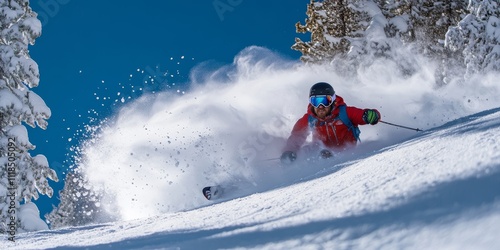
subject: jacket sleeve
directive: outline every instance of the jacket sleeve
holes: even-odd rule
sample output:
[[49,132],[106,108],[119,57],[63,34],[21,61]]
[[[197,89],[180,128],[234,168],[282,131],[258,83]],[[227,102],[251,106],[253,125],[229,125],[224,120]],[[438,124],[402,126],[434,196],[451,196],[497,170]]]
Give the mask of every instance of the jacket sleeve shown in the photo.
[[363,115],[365,110],[350,106],[349,106],[345,108],[347,109],[346,110],[348,118],[350,119],[354,126],[363,125],[367,124],[366,123],[363,119]]
[[293,128],[290,136],[287,141],[286,145],[283,151],[291,151],[296,153],[302,146],[307,138],[309,134],[308,114],[305,114],[304,116],[297,121]]

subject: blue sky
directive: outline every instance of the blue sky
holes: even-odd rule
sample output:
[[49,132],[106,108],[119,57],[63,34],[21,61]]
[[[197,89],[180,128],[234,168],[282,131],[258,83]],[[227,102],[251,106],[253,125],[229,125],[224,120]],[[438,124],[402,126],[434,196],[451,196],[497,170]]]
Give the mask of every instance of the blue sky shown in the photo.
[[[296,36],[307,39],[308,35],[295,34],[295,23],[304,21],[308,0],[282,1],[247,0],[187,1],[112,1],[41,0],[30,2],[32,9],[38,13],[43,26],[42,35],[30,49],[30,55],[38,63],[41,76],[40,86],[33,90],[43,98],[53,112],[47,130],[30,129],[30,141],[38,147],[31,154],[44,154],[61,179],[73,154],[69,147],[77,144],[81,135],[78,131],[93,118],[101,120],[113,114],[116,109],[115,100],[122,96],[136,97],[140,95],[139,87],[148,88],[144,83],[148,76],[166,72],[175,72],[174,76],[164,81],[168,85],[175,83],[177,87],[188,80],[189,70],[198,63],[207,62],[214,67],[231,63],[235,55],[246,47],[253,45],[265,47],[291,59],[299,59],[300,53],[290,49]],[[57,197],[52,198],[42,197],[36,202],[43,215],[50,212],[52,205],[57,205]],[[57,193],[63,184],[51,183]],[[155,87],[160,90],[166,86]]]

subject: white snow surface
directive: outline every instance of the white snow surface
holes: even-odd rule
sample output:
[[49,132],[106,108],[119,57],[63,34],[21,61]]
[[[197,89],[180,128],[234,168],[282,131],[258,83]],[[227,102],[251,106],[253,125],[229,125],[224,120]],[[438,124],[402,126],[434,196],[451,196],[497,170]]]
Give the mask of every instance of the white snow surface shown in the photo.
[[[421,72],[410,78],[395,76],[389,64],[371,67],[359,73],[359,79],[345,79],[320,66],[301,66],[286,61],[261,48],[251,47],[237,56],[233,65],[218,71],[192,77],[193,87],[182,96],[165,93],[146,96],[124,107],[109,124],[98,129],[95,136],[83,146],[81,170],[89,175],[91,187],[105,189],[106,199],[102,205],[121,219],[116,222],[17,234],[15,243],[0,241],[0,249],[292,249],[500,249],[498,230],[500,223],[500,90],[498,75],[489,74],[466,83],[452,83],[442,88],[433,88],[433,64],[423,63]],[[362,142],[357,148],[329,160],[299,159],[293,166],[281,166],[269,158],[277,157],[294,123],[306,110],[308,88],[317,81],[329,81],[350,106],[379,109],[385,121],[421,128],[425,132],[416,132],[382,124],[361,127]],[[202,186],[220,184],[226,187],[225,199],[206,201],[201,193]],[[205,72],[200,67],[192,72]]]

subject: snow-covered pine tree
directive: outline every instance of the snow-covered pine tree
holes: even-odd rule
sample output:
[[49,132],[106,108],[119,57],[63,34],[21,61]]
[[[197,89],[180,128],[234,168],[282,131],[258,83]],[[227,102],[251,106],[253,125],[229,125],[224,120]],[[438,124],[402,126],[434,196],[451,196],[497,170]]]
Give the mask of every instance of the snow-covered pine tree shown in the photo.
[[308,18],[305,25],[297,24],[297,32],[311,32],[311,41],[306,43],[296,38],[296,43],[292,48],[303,52],[302,61],[309,62],[321,62],[327,60],[340,72],[354,75],[359,66],[368,66],[378,59],[388,59],[396,62],[403,74],[412,74],[415,62],[409,60],[410,58],[398,55],[397,49],[403,45],[404,41],[408,40],[410,23],[408,14],[404,14],[409,9],[408,5],[404,5],[397,1],[349,0],[338,1],[332,0],[327,0],[320,2],[311,1],[307,12]]
[[410,1],[392,0],[375,0],[375,2],[379,7],[382,13],[386,18],[388,22],[385,28],[385,32],[388,38],[398,38],[404,43],[409,43],[414,41],[414,38],[412,34],[413,26],[412,22],[410,20],[410,12],[411,6]]
[[461,53],[446,48],[444,43],[447,32],[450,27],[457,25],[460,20],[465,16],[467,4],[468,0],[443,0],[438,11],[442,11],[443,14],[436,24],[446,31],[444,34],[440,32],[434,47],[439,53],[438,61],[440,60],[439,68],[435,71],[436,83],[439,85],[444,85],[450,82],[453,77],[456,77],[456,72],[460,67],[461,62],[463,61],[463,57]]
[[[418,44],[419,51],[430,57],[436,58],[440,58],[444,47],[442,42],[449,26],[456,24],[463,16],[465,9],[467,0],[461,0],[457,1],[453,0],[434,1],[430,0],[408,0],[404,1],[396,0],[374,0],[378,5],[387,19],[398,18],[403,18],[407,24],[406,31],[399,33],[404,43],[413,42]],[[389,37],[398,27],[388,26],[388,33]]]
[[306,15],[308,16],[305,22],[305,25],[301,25],[299,21],[296,25],[297,33],[302,33],[311,32],[311,42],[304,42],[298,38],[295,39],[295,43],[291,48],[302,53],[301,61],[306,62],[315,63],[334,60],[332,59],[339,55],[345,55],[348,51],[350,45],[348,40],[344,39],[347,33],[346,21],[345,19],[348,14],[346,12],[346,0],[318,2],[311,0],[307,7]]
[[[398,52],[405,45],[410,45],[404,47],[414,49],[418,52],[436,61],[441,66],[436,70],[437,84],[445,84],[447,75],[453,75],[452,69],[456,63],[455,57],[460,61],[459,49],[452,50],[444,46],[445,35],[449,27],[455,25],[464,17],[468,0],[445,0],[441,1],[419,0],[332,0],[316,1],[312,0],[308,6],[306,24],[296,23],[298,33],[311,32],[311,42],[304,42],[297,38],[292,48],[302,53],[301,60],[305,62],[329,62],[342,72],[354,72],[358,66],[368,66],[380,57],[396,62],[401,73],[405,75],[411,75],[415,70],[416,61]],[[499,51],[492,46],[486,51],[490,51],[484,59],[487,68],[494,69],[498,68]],[[493,44],[497,42],[498,32],[489,32],[488,44]],[[494,30],[497,23],[495,17],[487,20],[489,30]],[[468,53],[472,59],[474,53]]]
[[457,51],[462,53],[466,70],[465,77],[467,78],[475,74],[491,71],[500,71],[500,4],[498,0],[471,0],[467,8],[469,13],[463,20],[459,22],[457,26],[451,27],[446,35],[445,45],[452,51]]
[[64,189],[59,193],[60,201],[59,205],[52,210],[53,211],[46,216],[47,221],[50,223],[51,228],[60,228],[64,227],[85,225],[91,223],[100,223],[110,221],[115,219],[104,211],[104,205],[101,205],[101,196],[95,193],[86,182],[83,177],[76,171],[71,171],[66,176]]
[[[440,51],[439,47],[436,47],[437,43],[437,38],[439,38],[440,28],[435,26],[437,22],[441,15],[442,14],[437,12],[438,8],[435,4],[439,5],[443,2],[436,2],[432,0],[414,0],[410,2],[410,21],[411,21],[413,30],[412,31],[413,41],[417,43],[418,45],[419,52],[424,54],[427,56],[433,56],[437,58],[437,52]],[[443,29],[443,36],[447,29]]]
[[[327,45],[323,36],[323,30],[318,21],[321,17],[317,14],[316,10],[322,7],[321,3],[317,5],[313,0],[311,0],[307,7],[306,15],[309,17],[305,21],[305,25],[303,25],[299,22],[295,23],[297,33],[302,33],[311,32],[311,39],[317,42],[316,46],[323,46],[328,49],[330,49]],[[322,61],[323,60],[320,55],[316,55],[314,46],[310,43],[302,41],[301,39],[296,37],[295,40],[295,44],[291,48],[298,51],[302,53],[301,60],[306,63],[311,61],[312,62]],[[318,42],[323,40],[323,43]]]
[[[59,181],[55,172],[49,168],[47,160],[44,155],[31,156],[29,151],[35,148],[29,141],[26,128],[20,123],[24,122],[32,127],[38,127],[45,129],[47,125],[47,120],[51,114],[50,110],[39,96],[29,89],[38,86],[39,80],[38,66],[30,57],[28,51],[28,45],[34,45],[35,39],[41,35],[41,24],[36,15],[30,8],[28,0],[10,0],[8,1],[0,1],[0,147],[0,219],[1,223],[0,230],[3,234],[11,228],[4,224],[14,216],[16,221],[16,228],[20,231],[42,229],[31,224],[20,215],[20,203],[30,203],[32,199],[37,199],[39,194],[52,196],[53,191],[48,183],[48,179]],[[32,222],[40,226],[39,221]],[[33,208],[33,203],[26,207]]]
[[412,39],[415,43],[419,53],[421,53],[430,59],[435,60],[439,67],[435,70],[436,82],[437,85],[442,85],[447,82],[446,78],[456,66],[456,62],[461,58],[455,53],[449,50],[445,49],[444,43],[445,35],[449,27],[457,24],[463,17],[466,10],[467,0],[445,0],[441,1],[423,0],[409,1],[410,6],[409,11],[411,24],[412,26],[411,33],[413,37]]
[[344,11],[346,15],[344,18],[345,34],[342,38],[348,41],[350,45],[347,55],[349,57],[355,61],[359,61],[359,57],[365,55],[369,53],[368,48],[376,44],[371,44],[366,38],[366,31],[369,27],[371,21],[372,16],[369,14],[381,13],[377,6],[373,4],[372,0],[358,0],[346,3],[348,4]]

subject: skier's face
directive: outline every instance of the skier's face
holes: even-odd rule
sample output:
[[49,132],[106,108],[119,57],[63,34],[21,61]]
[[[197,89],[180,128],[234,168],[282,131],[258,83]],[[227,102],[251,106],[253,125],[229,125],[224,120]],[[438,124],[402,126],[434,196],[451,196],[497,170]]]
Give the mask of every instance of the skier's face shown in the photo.
[[317,117],[322,119],[324,118],[328,115],[330,111],[332,106],[324,107],[326,106],[321,105],[320,104],[318,108],[314,107],[314,111],[317,116]]

